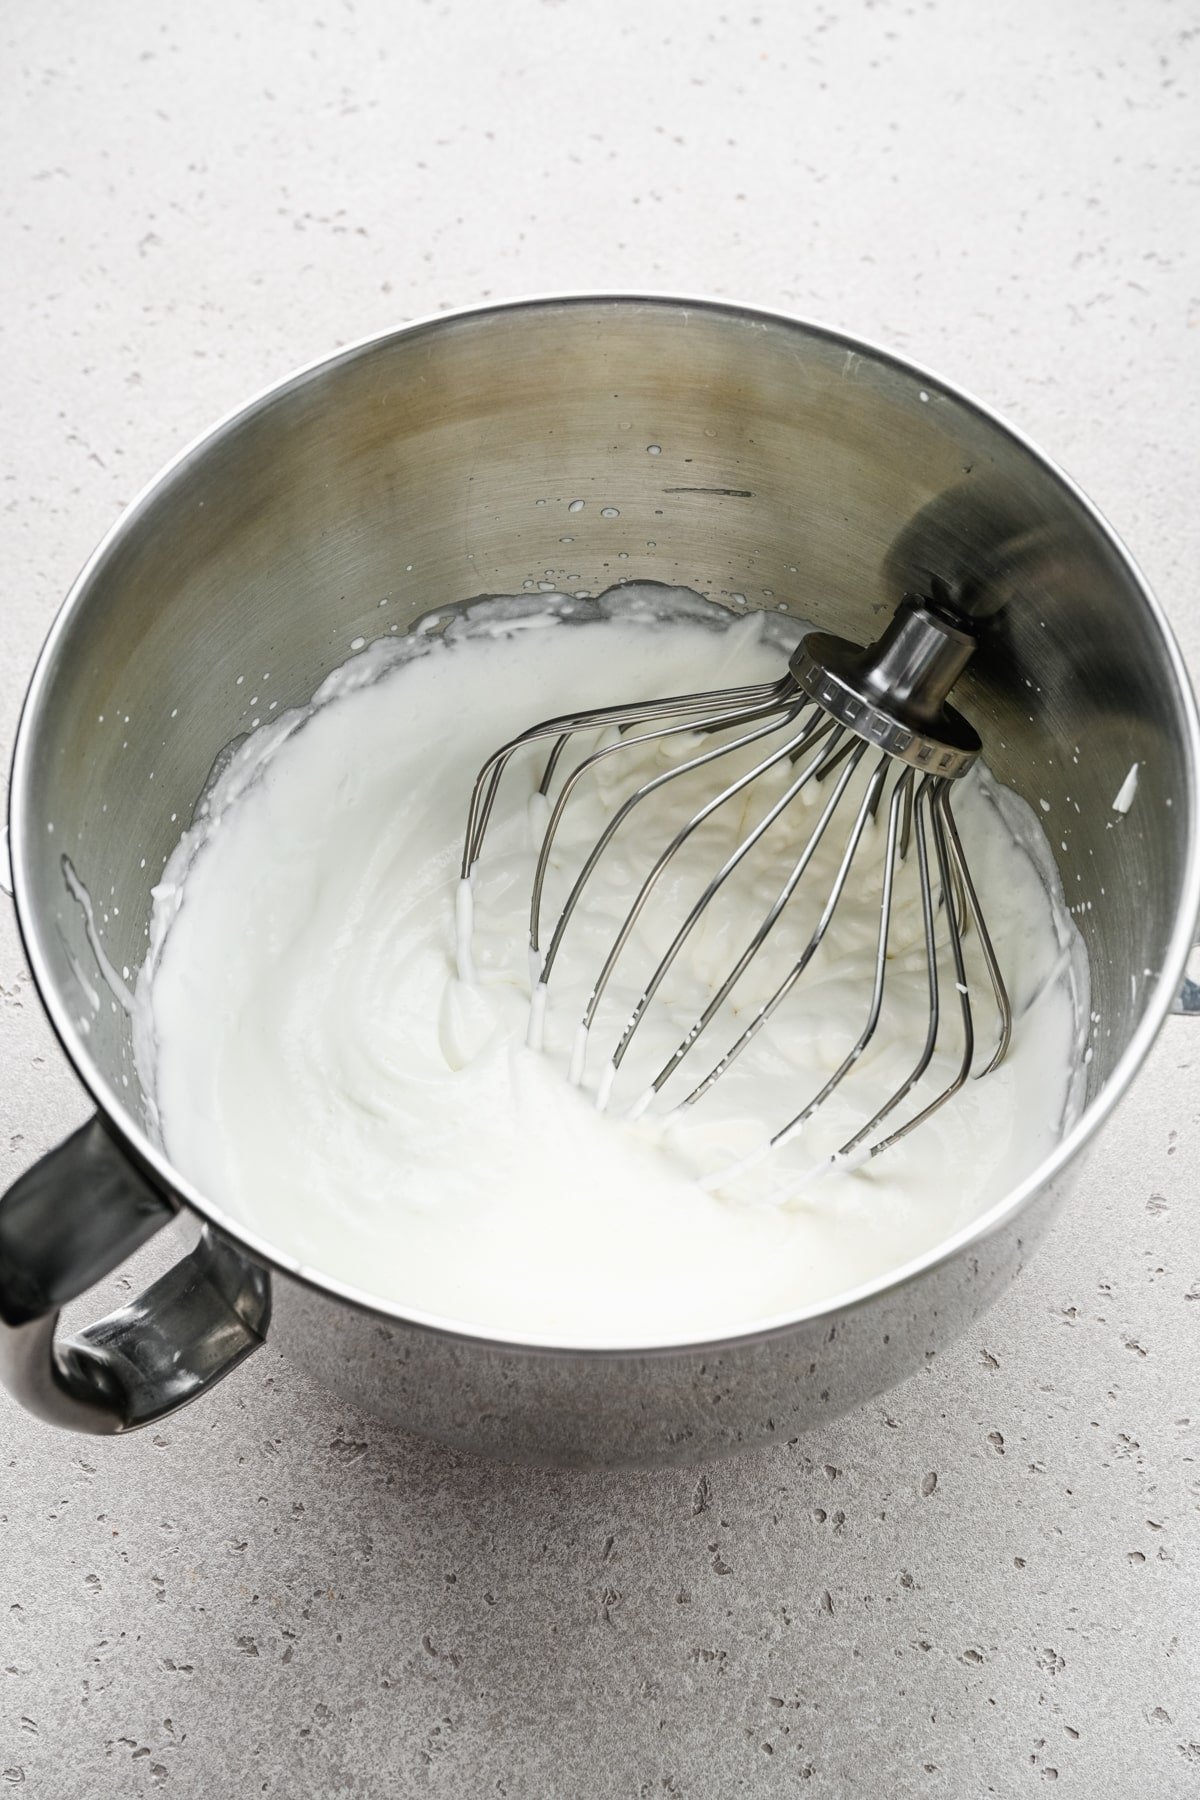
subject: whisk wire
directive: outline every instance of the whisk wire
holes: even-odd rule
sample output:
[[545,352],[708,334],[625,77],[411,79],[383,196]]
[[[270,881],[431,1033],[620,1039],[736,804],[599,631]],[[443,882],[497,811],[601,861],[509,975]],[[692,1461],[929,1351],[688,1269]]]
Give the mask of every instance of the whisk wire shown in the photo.
[[461,874],[466,880],[478,860],[502,775],[509,762],[520,750],[547,737],[568,738],[578,732],[642,723],[652,719],[709,715],[714,712],[750,708],[777,698],[782,702],[796,694],[796,684],[789,673],[770,683],[748,684],[714,692],[700,692],[617,705],[558,716],[531,727],[497,749],[483,765],[476,780],[469,805]]
[[[770,716],[768,723],[731,740],[712,747],[670,767],[644,783],[615,811],[586,859],[560,915],[540,973],[543,983],[547,982],[566,929],[583,890],[605,850],[636,805],[672,781],[774,733],[804,710],[807,703],[793,693],[785,703],[780,697],[718,717],[722,723],[781,713],[780,717]],[[546,826],[535,872],[530,915],[530,951],[536,956],[539,950],[541,898],[553,843],[567,803],[579,781],[604,759],[616,752],[695,729],[687,722],[605,745],[591,753],[566,778]],[[736,787],[718,798],[721,803]]]
[[[963,1047],[958,1067],[948,1084],[927,1104],[902,1126],[880,1142],[871,1146],[869,1154],[872,1158],[894,1145],[928,1119],[958,1092],[967,1080],[974,1054],[974,1030],[962,943],[955,906],[948,898],[946,906],[949,940],[962,1021]],[[939,803],[941,796],[934,793],[932,810],[932,830],[942,894],[950,895],[950,857],[947,845],[943,813]],[[936,959],[932,978],[936,982]],[[936,944],[932,952],[936,958]]]
[[[732,992],[777,921],[808,866],[868,746],[855,741],[833,791],[813,831],[769,911],[721,987],[651,1085],[652,1094],[660,1091]],[[681,1105],[692,1105],[706,1093],[740,1054],[794,986],[818,948],[843,889],[854,850],[866,824],[869,794],[886,775],[887,759],[882,757],[858,813],[830,896],[816,928],[799,961],[704,1080],[686,1096]]]
[[[700,895],[647,982],[614,1053],[610,1065],[613,1073],[619,1068],[639,1024],[655,994],[683,946],[720,888],[816,773],[825,754],[824,746],[815,759],[807,766],[746,837],[742,839]],[[585,1014],[584,1025],[590,1029],[599,1000],[637,914],[632,908],[604,967]],[[838,730],[833,721],[819,717],[804,733],[800,742],[800,751]],[[668,860],[666,855],[659,860],[634,904],[638,911]],[[704,815],[702,809],[676,837],[667,854],[674,854]],[[795,759],[798,752],[790,745],[781,753]]]
[[997,1046],[989,1062],[979,1073],[979,1078],[992,1072],[1004,1058],[1011,1042],[1012,1022],[1012,1008],[993,943],[989,934],[952,810],[949,786],[945,784],[938,796],[938,802],[953,863],[964,895],[965,907],[974,923],[981,951],[994,994],[1000,1025]]
[[[940,1004],[935,901],[930,873],[926,818],[931,790],[937,785],[936,778],[926,776],[917,791],[913,811],[913,836],[916,843],[927,981],[928,1013],[926,1036],[916,1063],[903,1082],[857,1133],[838,1149],[838,1157],[849,1157],[863,1145],[876,1129],[902,1102],[921,1079],[933,1058],[940,1026]],[[869,1155],[876,1155],[885,1145],[871,1147]],[[904,1133],[897,1133],[889,1142],[894,1141]]]
[[[591,993],[583,1019],[583,1029],[590,1029],[611,973],[657,883],[671,860],[694,832],[730,800],[738,796],[773,766],[794,754],[797,746],[805,746],[832,730],[831,723],[816,719],[786,744],[756,764],[693,814],[660,854],[642,884],[623,921]],[[803,783],[803,776],[770,809],[741,843],[706,889],[676,943],[680,942],[722,883],[780,815]],[[676,945],[660,965],[659,980],[665,972]]]
[[907,860],[912,837],[914,797],[914,782],[910,781],[904,784],[904,804],[899,847],[899,858],[902,863]]
[[912,800],[913,770],[906,768],[899,775],[889,804],[886,847],[884,855],[881,898],[873,983],[866,1023],[858,1038],[837,1069],[803,1109],[771,1138],[771,1148],[778,1148],[796,1136],[807,1122],[825,1103],[859,1061],[874,1035],[882,1009],[899,843],[903,818],[909,814]]

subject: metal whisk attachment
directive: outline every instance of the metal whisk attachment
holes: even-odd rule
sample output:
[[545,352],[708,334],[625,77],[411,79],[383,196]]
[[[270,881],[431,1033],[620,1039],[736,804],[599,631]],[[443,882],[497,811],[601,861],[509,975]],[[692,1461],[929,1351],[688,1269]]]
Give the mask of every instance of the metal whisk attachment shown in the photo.
[[[803,789],[817,783],[823,800],[814,827],[728,973],[630,1112],[640,1115],[693,1054],[796,894],[860,767],[867,780],[848,826],[838,865],[814,927],[784,978],[679,1104],[688,1108],[701,1101],[788,997],[817,954],[848,884],[864,833],[886,804],[879,918],[866,1020],[837,1068],[770,1140],[772,1149],[794,1137],[852,1074],[875,1034],[883,1006],[898,872],[916,849],[927,1025],[909,1072],[836,1153],[857,1161],[878,1155],[925,1121],[965,1085],[975,1060],[975,1030],[964,937],[973,926],[999,1014],[998,1042],[980,1075],[998,1066],[1009,1045],[1012,1011],[952,810],[950,793],[982,749],[972,725],[945,702],[976,646],[959,618],[934,603],[910,598],[898,608],[879,640],[867,648],[827,634],[811,633],[793,651],[786,674],[774,682],[618,705],[558,717],[535,726],[496,751],[478,775],[469,808],[460,884],[460,968],[469,961],[470,884],[505,769],[517,752],[543,740],[553,740],[540,785],[549,812],[533,878],[529,933],[532,991],[530,1042],[539,1048],[550,987],[560,949],[595,869],[633,810],[665,786],[694,771],[712,769],[714,791],[664,845],[634,896],[593,985],[575,1040],[570,1079],[582,1082],[594,1019],[616,966],[663,872],[694,832],[772,769],[790,776],[784,790],[746,831],[699,894],[652,972],[598,1081],[597,1104],[604,1108],[632,1043],[669,970],[719,892]],[[569,800],[600,764],[638,746],[699,733],[715,739],[643,781],[614,811],[580,868],[543,951],[542,899],[553,846]],[[951,974],[960,1022],[961,1055],[944,1088],[899,1124],[894,1116],[931,1066],[943,1020],[942,992]],[[571,768],[550,800],[564,754],[574,736],[618,729]],[[740,753],[735,779],[722,781],[720,763],[735,752]],[[948,961],[937,934],[943,918]]]

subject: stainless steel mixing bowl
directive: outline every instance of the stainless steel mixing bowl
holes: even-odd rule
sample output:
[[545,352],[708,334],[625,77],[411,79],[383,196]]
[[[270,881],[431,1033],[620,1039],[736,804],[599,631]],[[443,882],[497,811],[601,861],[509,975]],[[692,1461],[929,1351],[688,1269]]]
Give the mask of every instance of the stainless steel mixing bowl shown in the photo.
[[[0,1370],[31,1411],[75,1429],[114,1433],[146,1423],[201,1393],[269,1336],[336,1390],[411,1429],[493,1456],[595,1464],[687,1460],[803,1430],[895,1382],[974,1318],[1014,1273],[1061,1201],[1160,1026],[1183,977],[1200,896],[1196,711],[1175,642],[1137,568],[1086,499],[1023,439],[966,396],[886,353],[823,328],[731,305],[604,295],[537,301],[436,318],[350,348],[280,383],[194,444],[134,503],[91,559],[60,612],[33,676],[16,744],[9,805],[15,902],[31,970],[64,1049],[98,1107],[95,1120],[19,1180],[0,1204]],[[617,1352],[535,1347],[486,1339],[459,1322],[400,1315],[294,1262],[270,1241],[235,1226],[171,1163],[148,1128],[124,1009],[109,995],[64,858],[99,902],[98,941],[115,971],[140,963],[151,888],[220,751],[267,711],[302,702],[351,646],[439,605],[544,585],[598,591],[621,577],[689,584],[735,606],[781,606],[861,640],[904,591],[940,581],[980,618],[981,647],[957,692],[998,775],[1031,801],[1049,800],[1064,888],[1090,952],[1094,1007],[1083,1118],[1039,1169],[968,1230],[890,1278],[730,1341]],[[206,1222],[198,1247],[129,1306],[65,1341],[55,1336],[56,1313],[184,1207]],[[1136,762],[1137,798],[1124,816],[1111,805]]]

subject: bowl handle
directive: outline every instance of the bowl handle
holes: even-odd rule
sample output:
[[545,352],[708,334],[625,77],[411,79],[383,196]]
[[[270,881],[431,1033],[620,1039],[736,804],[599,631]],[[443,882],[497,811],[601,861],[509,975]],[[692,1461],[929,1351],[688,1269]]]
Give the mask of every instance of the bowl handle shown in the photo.
[[[1172,1013],[1193,1016],[1200,1015],[1200,981],[1191,979],[1190,973],[1185,978],[1171,1008]],[[1197,926],[1196,950],[1200,952],[1200,925]]]
[[270,1309],[270,1277],[206,1226],[198,1246],[131,1302],[61,1342],[55,1336],[60,1309],[112,1270],[175,1216],[175,1207],[137,1171],[109,1136],[99,1118],[94,1118],[30,1168],[0,1199],[0,1382],[33,1414],[60,1427],[97,1434],[116,1434],[140,1427],[179,1408],[216,1382],[265,1341]]

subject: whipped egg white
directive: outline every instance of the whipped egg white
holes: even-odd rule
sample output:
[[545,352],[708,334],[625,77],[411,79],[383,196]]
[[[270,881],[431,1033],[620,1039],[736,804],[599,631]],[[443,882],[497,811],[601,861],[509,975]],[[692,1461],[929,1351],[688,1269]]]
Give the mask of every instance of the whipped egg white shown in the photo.
[[[822,949],[781,1008],[701,1101],[680,1104],[792,967],[831,891],[847,829],[832,829],[734,994],[650,1108],[628,1116],[738,957],[830,796],[831,781],[813,782],[789,805],[686,942],[614,1081],[609,1058],[656,962],[711,874],[797,773],[786,758],[691,837],[672,861],[616,967],[582,1059],[577,1027],[597,972],[648,868],[682,823],[761,746],[662,785],[632,813],[584,891],[546,993],[540,1050],[530,1048],[529,892],[547,809],[537,792],[546,754],[515,759],[502,783],[464,918],[458,880],[467,803],[477,770],[494,748],[539,719],[587,706],[776,679],[800,628],[777,613],[735,616],[684,591],[629,585],[593,601],[540,594],[453,610],[351,657],[304,707],[251,734],[211,787],[156,889],[150,951],[137,984],[135,1032],[139,1069],[166,1152],[224,1213],[300,1264],[388,1306],[514,1340],[616,1346],[720,1337],[822,1302],[902,1266],[967,1225],[1035,1168],[1075,1116],[1087,965],[1035,815],[979,767],[955,787],[955,813],[1012,1000],[1015,1030],[1007,1058],[882,1156],[858,1166],[829,1159],[910,1072],[928,1029],[929,994],[915,853],[897,875],[883,1011],[865,1055],[791,1144],[764,1156],[765,1142],[821,1089],[861,1032],[874,973],[889,794],[865,831]],[[691,734],[614,753],[578,786],[556,839],[542,912],[547,935],[592,843],[632,790],[704,742]],[[952,1078],[962,1052],[960,997],[946,959],[943,916],[940,1048],[892,1125],[916,1112]],[[994,1047],[997,1016],[975,931],[964,938],[979,1070]],[[854,816],[871,762],[866,760],[839,809]]]

